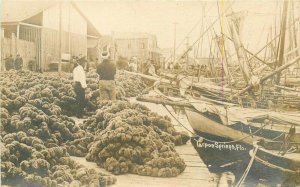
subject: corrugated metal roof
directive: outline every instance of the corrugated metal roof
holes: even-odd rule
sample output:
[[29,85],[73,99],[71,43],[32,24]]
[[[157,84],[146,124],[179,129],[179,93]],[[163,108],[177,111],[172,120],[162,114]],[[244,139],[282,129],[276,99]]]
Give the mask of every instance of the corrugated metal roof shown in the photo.
[[[2,23],[9,22],[20,22],[38,14],[58,3],[59,3],[59,0],[27,0],[4,0],[1,4],[1,21]],[[71,3],[73,6],[86,21],[88,26],[88,34],[91,35],[101,36],[97,29],[95,27],[75,3],[71,1]]]
[[1,4],[1,22],[19,22],[29,18],[47,9],[57,3],[57,1],[42,1],[22,0],[24,1],[16,0],[3,0]]

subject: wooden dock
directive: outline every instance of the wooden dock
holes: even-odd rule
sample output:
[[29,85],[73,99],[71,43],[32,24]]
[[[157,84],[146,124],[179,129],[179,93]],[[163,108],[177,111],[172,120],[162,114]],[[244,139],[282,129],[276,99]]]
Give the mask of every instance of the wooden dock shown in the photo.
[[[219,182],[219,177],[212,173],[211,174],[204,163],[203,163],[198,154],[190,142],[189,141],[186,145],[176,146],[176,150],[179,154],[181,158],[183,158],[187,166],[185,170],[179,176],[170,178],[162,178],[154,177],[142,176],[131,174],[120,175],[116,176],[117,178],[117,183],[112,186],[117,187],[199,187],[203,186],[208,187],[212,187],[217,186],[218,180]],[[143,104],[153,111],[158,113],[161,115],[166,115],[170,116],[175,126],[176,130],[183,131],[187,130],[180,125],[179,125],[164,107],[160,105],[148,103],[141,103]],[[110,174],[102,168],[99,168],[95,163],[86,161],[85,158],[76,157],[72,157],[73,159],[87,167],[94,168],[100,171],[106,173]],[[178,118],[189,130],[192,130],[188,123],[186,118],[183,115],[179,115]],[[173,115],[175,115],[173,109],[169,108],[172,112]]]
[[[135,175],[133,174],[117,175],[117,183],[113,187],[188,187],[198,187],[203,186],[210,187],[216,186],[216,179],[214,175],[209,173],[208,169],[201,160],[192,146],[189,142],[188,144],[181,146],[177,146],[176,150],[180,155],[184,159],[187,166],[184,172],[179,175],[180,176],[169,178],[163,178],[143,176]],[[88,162],[82,157],[71,157],[76,161],[90,168],[94,168],[99,171],[109,174],[111,174],[102,168],[100,168],[93,162]]]

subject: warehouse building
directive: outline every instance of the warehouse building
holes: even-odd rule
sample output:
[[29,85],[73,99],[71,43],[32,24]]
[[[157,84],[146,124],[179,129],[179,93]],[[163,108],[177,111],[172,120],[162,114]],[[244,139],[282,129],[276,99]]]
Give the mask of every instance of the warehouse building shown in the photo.
[[3,61],[11,54],[14,58],[18,53],[23,57],[25,70],[28,66],[28,62],[34,61],[36,66],[36,70],[47,71],[57,68],[59,60],[62,59],[62,61],[67,63],[72,57],[80,55],[87,56],[89,50],[93,50],[97,47],[99,39],[101,35],[93,25],[82,12],[74,2],[65,2],[61,3],[48,1],[42,1],[37,3],[22,1],[5,1],[2,3],[1,18],[1,67],[3,67]]
[[157,48],[158,50],[157,44],[157,40],[156,36],[151,34],[145,33],[113,33],[113,37],[116,43],[117,47],[118,55],[126,58],[129,59],[133,57],[136,57],[142,61],[153,58],[151,57],[156,55],[152,53],[157,53]]

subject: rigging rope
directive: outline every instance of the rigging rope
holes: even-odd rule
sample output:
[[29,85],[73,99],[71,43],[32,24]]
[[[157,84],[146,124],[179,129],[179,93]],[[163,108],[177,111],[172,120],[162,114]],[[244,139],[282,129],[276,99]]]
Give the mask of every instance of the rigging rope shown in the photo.
[[[201,23],[203,18],[201,18],[194,26],[186,35],[182,41],[181,39],[181,42],[176,46],[175,50],[176,50],[182,45],[185,40],[185,38],[189,36],[196,27]],[[167,62],[169,62],[170,58],[171,60],[172,55],[172,53],[166,61]],[[175,56],[174,59],[176,58]]]
[[253,151],[253,156],[252,154],[251,159],[245,171],[244,172],[244,173],[238,182],[236,186],[236,187],[240,187],[242,185],[246,178],[253,164],[258,148],[259,147],[255,147]]
[[[194,43],[192,43],[192,44],[187,51],[184,52],[182,56],[186,55],[186,54],[190,49],[192,47],[198,42],[200,41],[200,40],[205,34],[207,32],[212,28],[213,28],[214,24],[219,20],[219,16],[218,18],[214,20],[212,24],[207,27],[206,29]],[[224,12],[224,14],[230,9],[228,6]],[[171,59],[171,55],[166,61],[167,62]],[[176,48],[177,50],[182,43],[184,40],[180,43],[180,45]],[[232,4],[234,3],[233,1]],[[178,62],[177,60],[176,62]]]

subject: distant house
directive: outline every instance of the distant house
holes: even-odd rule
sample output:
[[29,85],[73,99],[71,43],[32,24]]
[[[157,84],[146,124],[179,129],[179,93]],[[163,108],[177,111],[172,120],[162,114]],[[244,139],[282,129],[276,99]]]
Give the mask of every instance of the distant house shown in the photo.
[[129,59],[132,57],[136,57],[141,60],[144,61],[151,58],[153,54],[150,54],[157,49],[157,40],[156,36],[151,34],[145,33],[115,33],[114,32],[113,37],[116,43],[118,54],[120,56],[125,57]]
[[7,0],[1,3],[1,50],[1,62],[12,53],[13,57],[18,53],[23,57],[25,68],[30,59],[36,61],[37,70],[45,71],[50,70],[53,64],[57,64],[60,58],[59,43],[60,45],[59,37],[61,32],[61,49],[62,59],[67,61],[73,56],[77,56],[80,54],[87,57],[87,51],[96,47],[100,36],[100,34],[93,25],[81,11],[73,1],[60,3],[56,1],[9,1]]

